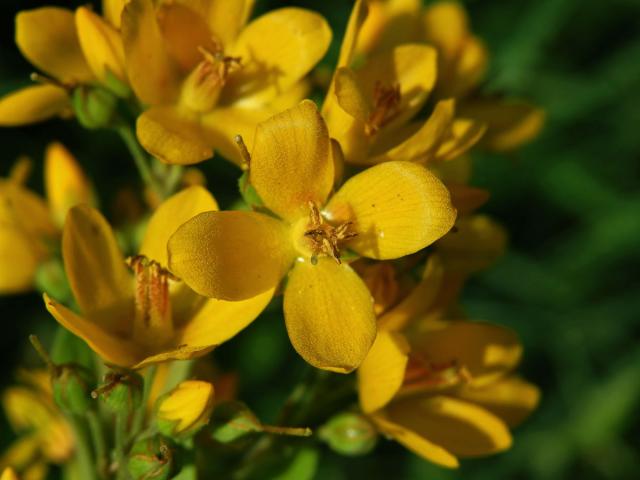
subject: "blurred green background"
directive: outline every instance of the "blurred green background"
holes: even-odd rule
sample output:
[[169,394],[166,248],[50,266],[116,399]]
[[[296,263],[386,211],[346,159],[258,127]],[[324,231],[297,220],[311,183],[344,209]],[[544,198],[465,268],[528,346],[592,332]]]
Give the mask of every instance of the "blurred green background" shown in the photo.
[[[482,209],[502,222],[511,234],[511,249],[495,267],[470,281],[462,300],[470,316],[510,326],[520,334],[526,350],[522,374],[540,386],[544,395],[539,409],[516,433],[512,450],[492,458],[464,461],[460,471],[449,472],[427,464],[391,442],[382,441],[374,456],[346,460],[325,450],[317,478],[542,479],[578,478],[593,479],[640,478],[640,178],[640,0],[479,0],[466,2],[475,32],[487,41],[493,56],[485,89],[529,98],[547,111],[547,126],[538,140],[512,156],[477,154],[474,183],[492,191],[491,201]],[[48,142],[60,139],[77,157],[97,184],[103,205],[108,213],[116,188],[135,184],[136,171],[118,137],[108,132],[86,132],[72,122],[54,121],[32,127],[0,130],[0,175],[5,175],[18,155],[29,154],[37,164],[29,184],[41,191],[42,154]],[[276,315],[266,314],[218,353],[223,365],[239,367],[241,396],[268,422],[304,369],[289,345],[283,323]],[[37,332],[46,338],[55,326],[36,294],[0,298],[2,372],[0,382],[3,387],[13,381],[13,370],[27,358],[31,365],[38,365],[27,345],[27,333]],[[13,42],[13,17],[18,10],[49,4],[76,6],[87,1],[3,0],[0,4],[0,95],[25,83],[31,68],[20,56]],[[346,0],[288,2],[271,0],[258,2],[258,12],[286,4],[302,5],[323,12],[334,28],[334,46],[324,63],[333,62],[351,3]],[[212,190],[225,206],[233,196],[237,171],[226,163],[213,161],[204,165]],[[5,447],[12,435],[2,419],[0,446]]]

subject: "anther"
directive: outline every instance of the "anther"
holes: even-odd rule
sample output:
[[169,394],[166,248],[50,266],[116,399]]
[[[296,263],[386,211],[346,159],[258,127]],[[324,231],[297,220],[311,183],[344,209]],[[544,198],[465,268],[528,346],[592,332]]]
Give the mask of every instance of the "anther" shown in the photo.
[[242,170],[249,170],[251,157],[246,145],[241,135],[237,134],[234,138],[234,140],[240,152],[241,157],[242,161]]
[[398,108],[401,100],[400,87],[398,84],[390,86],[385,86],[380,82],[376,82],[373,93],[374,107],[365,125],[365,133],[369,136],[376,134],[381,128],[395,117],[398,113]]
[[317,262],[317,255],[322,253],[333,258],[339,264],[341,263],[340,256],[340,244],[358,235],[357,233],[350,230],[353,224],[350,220],[336,227],[326,223],[319,210],[313,202],[309,202],[310,213],[309,218],[309,223],[304,235],[312,241],[313,254],[311,257],[311,261],[314,266]]

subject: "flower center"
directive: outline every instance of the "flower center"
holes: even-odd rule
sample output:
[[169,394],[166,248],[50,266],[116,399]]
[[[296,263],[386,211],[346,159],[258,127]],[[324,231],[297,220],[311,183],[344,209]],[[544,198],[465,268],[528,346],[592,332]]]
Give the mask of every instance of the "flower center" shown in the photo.
[[182,101],[186,106],[195,111],[203,113],[211,110],[216,105],[221,91],[228,79],[229,75],[242,67],[241,61],[241,57],[233,57],[224,55],[222,49],[218,48],[212,52],[203,47],[198,48],[203,58],[196,66],[187,78],[184,85]]
[[336,226],[329,224],[322,215],[317,207],[313,202],[309,202],[310,213],[308,220],[304,221],[301,226],[302,231],[300,246],[302,251],[311,254],[311,262],[315,264],[319,255],[325,255],[334,259],[337,263],[341,263],[340,256],[340,250],[341,244],[358,235],[352,230],[353,222],[349,221]]
[[365,132],[367,136],[375,135],[381,128],[396,117],[399,111],[399,106],[401,97],[399,84],[391,85],[385,85],[378,81],[374,87],[373,97],[374,107],[365,125]]
[[403,385],[403,390],[408,391],[431,389],[442,389],[458,385],[462,383],[468,383],[472,378],[470,373],[464,365],[460,365],[457,360],[453,360],[440,363],[431,362],[419,353],[411,352],[407,365]]
[[135,308],[135,317],[133,327],[133,337],[141,343],[150,345],[163,345],[173,336],[172,312],[169,289],[169,281],[178,281],[178,279],[154,260],[150,260],[142,254],[127,258],[126,262],[133,272],[135,281],[135,294],[134,298]]

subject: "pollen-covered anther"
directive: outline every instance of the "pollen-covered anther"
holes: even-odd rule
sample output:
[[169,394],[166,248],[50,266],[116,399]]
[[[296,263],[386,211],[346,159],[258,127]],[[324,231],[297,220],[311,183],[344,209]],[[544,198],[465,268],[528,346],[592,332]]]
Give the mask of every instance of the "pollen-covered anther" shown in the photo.
[[312,248],[314,256],[312,262],[318,254],[324,254],[333,258],[337,263],[341,263],[340,256],[340,244],[358,235],[352,230],[353,222],[349,221],[341,224],[336,227],[327,223],[317,207],[313,202],[309,202],[310,214],[309,223],[304,235],[312,241]]
[[401,97],[400,88],[400,84],[390,85],[385,85],[379,81],[374,85],[373,99],[374,107],[369,116],[365,125],[365,133],[369,136],[376,134],[382,127],[394,118],[398,114]]
[[155,261],[149,259],[143,255],[137,255],[126,259],[126,263],[133,270],[135,283],[135,309],[134,336],[142,339],[151,335],[155,337],[154,342],[170,337],[173,332],[172,316],[169,287],[171,281],[178,281],[180,280]]
[[472,380],[472,376],[466,367],[460,364],[455,360],[439,363],[432,362],[426,359],[421,355],[413,352],[409,357],[409,361],[406,368],[403,386],[410,389],[419,388],[439,388],[448,387],[460,384],[468,383]]

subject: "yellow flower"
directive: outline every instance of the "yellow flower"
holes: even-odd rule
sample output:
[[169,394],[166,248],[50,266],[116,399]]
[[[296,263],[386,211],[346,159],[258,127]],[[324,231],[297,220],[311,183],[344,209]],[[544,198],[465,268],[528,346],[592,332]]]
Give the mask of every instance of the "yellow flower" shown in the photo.
[[326,126],[312,101],[304,101],[296,107],[277,115],[258,125],[249,167],[249,181],[273,216],[266,213],[234,211],[204,213],[183,224],[169,240],[169,267],[199,294],[231,300],[247,298],[276,287],[289,272],[284,294],[284,310],[287,329],[293,346],[306,361],[319,368],[347,373],[359,365],[375,337],[375,320],[371,297],[364,283],[350,267],[339,260],[346,247],[364,257],[380,259],[397,258],[420,250],[444,235],[454,222],[455,214],[444,186],[423,167],[409,162],[388,162],[368,169],[351,178],[333,195],[335,143],[330,140]]
[[93,193],[90,184],[73,156],[59,143],[53,143],[48,146],[45,156],[45,185],[47,196],[47,201],[28,189],[22,184],[25,180],[28,161],[18,162],[9,179],[0,179],[0,293],[12,293],[26,291],[33,287],[34,277],[39,266],[50,257],[52,250],[68,208],[77,203],[92,203]]
[[[23,55],[36,67],[49,76],[35,75],[41,84],[23,88],[0,99],[0,126],[19,126],[45,120],[55,116],[67,117],[71,115],[71,92],[76,86],[99,84],[121,91],[127,86],[122,42],[115,26],[85,7],[80,7],[74,12],[60,7],[44,7],[20,12],[16,17],[16,43]],[[105,0],[104,7],[109,9],[111,18],[116,18],[117,1]]]
[[156,415],[156,420],[160,431],[166,435],[183,437],[193,435],[209,421],[214,405],[214,386],[209,382],[194,380],[189,380],[182,382],[161,400]]
[[167,268],[167,238],[178,226],[199,213],[217,209],[217,203],[203,187],[194,186],[180,192],[166,200],[155,212],[149,221],[139,254],[125,261],[110,226],[98,211],[82,204],[70,210],[63,229],[62,252],[66,271],[73,293],[83,315],[78,315],[45,295],[46,307],[60,324],[86,341],[92,349],[108,362],[125,367],[140,368],[148,364],[175,359],[187,359],[204,354],[233,336],[251,322],[264,308],[273,294],[273,289],[262,291],[259,295],[241,302],[230,302],[200,297],[178,280]]
[[518,425],[536,406],[539,399],[539,389],[510,373],[520,361],[522,349],[514,333],[504,328],[481,322],[439,320],[437,314],[424,315],[438,305],[436,299],[441,290],[442,268],[432,260],[428,265],[423,279],[410,294],[393,309],[380,317],[377,337],[368,355],[358,370],[358,387],[361,408],[382,432],[429,461],[451,468],[458,466],[458,458],[488,455],[510,447],[511,437],[508,427]]
[[253,0],[209,0],[154,3],[150,0],[132,0],[125,7],[122,18],[122,29],[128,75],[135,94],[148,108],[137,120],[137,135],[144,148],[159,159],[169,163],[188,164],[199,162],[212,156],[214,148],[222,152],[224,156],[239,163],[240,158],[231,139],[238,132],[250,140],[255,124],[282,109],[293,105],[303,98],[306,88],[301,80],[323,56],[330,42],[331,32],[325,20],[317,14],[300,8],[283,8],[272,11],[246,24],[253,5]]
[[9,467],[8,467],[3,470],[1,475],[0,476],[0,480],[19,480],[17,475],[13,469]]
[[436,50],[426,44],[406,43],[395,45],[365,58],[355,55],[355,44],[365,17],[364,2],[358,1],[355,6],[350,19],[342,46],[338,66],[323,109],[331,135],[337,139],[343,148],[346,161],[361,164],[372,164],[395,160],[414,161],[422,163],[444,161],[457,157],[476,143],[485,131],[481,123],[455,117],[455,104],[453,100],[445,100],[438,103],[430,117],[424,121],[415,117],[424,106],[436,83],[437,73]]
[[11,427],[21,436],[4,453],[0,459],[0,469],[13,468],[25,479],[45,479],[48,463],[62,464],[70,458],[74,450],[72,431],[53,402],[49,373],[43,370],[21,371],[19,376],[24,386],[11,386],[3,392],[2,403]]
[[427,42],[438,50],[438,77],[436,87],[437,98],[455,98],[459,107],[459,114],[485,124],[489,127],[482,141],[485,147],[501,151],[514,149],[536,137],[544,124],[544,111],[520,99],[501,99],[484,95],[478,90],[487,70],[489,53],[482,40],[470,31],[468,16],[460,2],[446,0],[434,2],[424,8],[420,0],[371,0],[369,16],[362,27],[356,50],[359,55],[369,55],[409,41]]

